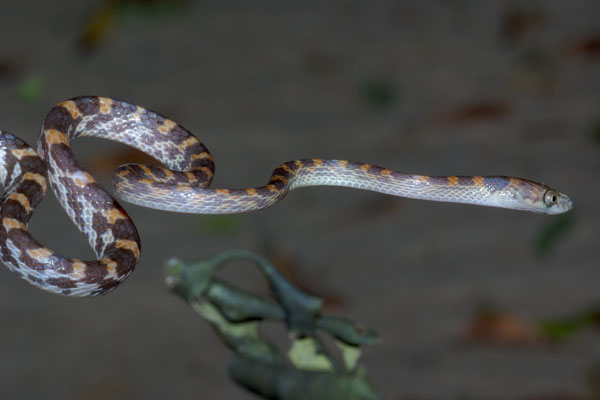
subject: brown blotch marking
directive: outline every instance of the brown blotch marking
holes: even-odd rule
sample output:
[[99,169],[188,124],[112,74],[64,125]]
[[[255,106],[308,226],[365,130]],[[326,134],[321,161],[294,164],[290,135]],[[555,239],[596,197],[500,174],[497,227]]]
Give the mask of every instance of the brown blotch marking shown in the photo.
[[338,160],[338,165],[343,168],[345,168],[347,166],[349,162],[345,160]]
[[145,178],[143,179],[139,179],[138,182],[145,185],[152,185],[154,182],[152,180]]
[[133,115],[138,117],[139,118],[147,112],[148,111],[144,108],[139,106],[136,106],[136,110],[133,114]]
[[118,263],[113,260],[109,258],[103,258],[99,261],[103,263],[106,269],[106,271],[107,275],[111,275],[115,277],[118,277],[116,270],[118,266]]
[[162,124],[158,126],[158,130],[162,133],[165,134],[169,132],[176,126],[177,126],[177,123],[169,119],[166,119]]
[[196,174],[195,174],[192,172],[186,172],[185,174],[189,182],[192,182],[196,180]]
[[144,172],[144,174],[148,175],[152,175],[151,170],[148,166],[141,164],[137,166],[140,169]]
[[74,182],[78,187],[83,188],[89,184],[91,183],[95,183],[96,182],[94,178],[88,173],[84,171],[79,172],[81,173],[73,177]]
[[27,250],[27,254],[32,258],[38,261],[39,262],[45,262],[49,256],[50,256],[54,253],[50,250],[42,247],[43,248],[31,249]]
[[427,183],[429,183],[430,179],[430,177],[429,176],[421,175],[416,175],[415,178],[417,180],[420,182]]
[[264,187],[270,191],[278,193],[279,191],[275,185],[273,184],[269,184]]
[[456,186],[458,184],[459,178],[456,176],[450,176],[446,177],[448,184],[452,186]]
[[34,181],[39,185],[41,186],[44,192],[45,193],[47,189],[47,182],[46,178],[42,175],[37,173],[30,172],[26,172],[23,176],[23,180],[29,180]]
[[33,149],[29,148],[22,148],[20,149],[14,149],[13,148],[12,153],[16,158],[20,160],[24,157],[31,156],[37,156],[37,154]]
[[360,169],[367,173],[369,172],[369,169],[373,166],[370,164],[365,163],[360,166]]
[[160,169],[164,174],[165,175],[164,180],[169,180],[173,178],[174,177],[174,173],[170,170],[166,169],[162,168],[164,169]]
[[77,119],[80,115],[81,114],[79,109],[75,103],[76,102],[70,101],[66,101],[59,104],[59,106],[61,106],[67,110],[70,114],[73,119]]
[[2,221],[4,226],[6,230],[13,229],[18,229],[26,231],[27,230],[27,226],[23,223],[15,219],[9,218],[4,218]]
[[521,184],[522,182],[522,180],[518,178],[511,178],[513,177],[509,178],[509,183],[514,186],[517,186]]
[[285,163],[285,164],[291,172],[295,172],[299,167],[299,165],[297,161],[292,161]]
[[123,211],[117,208],[111,208],[109,209],[104,211],[104,215],[107,219],[110,224],[114,224],[118,219],[127,219],[128,217]]
[[187,148],[191,146],[197,145],[199,143],[198,139],[193,136],[189,136],[189,137],[179,144],[178,147],[179,148],[184,151]]
[[288,180],[287,177],[280,175],[273,175],[270,180],[273,181],[279,181],[285,184]]
[[323,164],[323,160],[321,159],[311,159],[311,160],[314,164],[316,166],[321,166]]
[[21,205],[26,212],[29,212],[31,208],[29,200],[25,194],[21,193],[17,193],[15,192],[10,195],[7,199],[16,201],[17,202]]
[[116,243],[116,247],[120,249],[125,249],[131,251],[134,255],[137,261],[139,258],[140,254],[140,250],[138,245],[135,241],[131,240],[119,239]]
[[79,260],[75,259],[74,258],[72,265],[73,271],[68,275],[71,277],[75,279],[81,279],[85,277],[86,264]]
[[123,169],[119,171],[118,176],[118,177],[123,178],[124,178],[132,173],[129,169]]
[[245,189],[248,194],[249,195],[254,196],[258,194],[257,190],[254,188],[249,188]]
[[112,104],[112,99],[105,97],[100,97],[98,98],[99,102],[99,109],[102,114],[108,114],[111,112]]
[[283,164],[279,166],[278,169],[281,169],[288,173],[291,172],[290,168],[287,164]]
[[382,169],[380,172],[381,175],[384,176],[388,176],[393,174],[393,171],[389,169]]
[[484,178],[481,176],[474,176],[473,178],[473,182],[478,186],[483,186],[484,184]]
[[192,154],[190,158],[192,160],[205,159],[207,158],[212,159],[212,157],[209,153],[205,152],[200,152],[202,153]]
[[50,128],[44,131],[45,136],[47,144],[63,144],[67,146],[68,146],[68,143],[66,134],[55,129]]
[[216,193],[224,195],[228,195],[230,194],[230,190],[228,189],[215,189]]

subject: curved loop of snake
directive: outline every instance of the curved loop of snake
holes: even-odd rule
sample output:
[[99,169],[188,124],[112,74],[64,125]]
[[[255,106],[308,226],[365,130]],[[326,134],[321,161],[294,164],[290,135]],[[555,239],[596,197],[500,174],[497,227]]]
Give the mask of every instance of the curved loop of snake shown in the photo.
[[[132,272],[140,256],[140,240],[134,224],[123,208],[78,164],[69,146],[70,140],[83,136],[105,138],[133,146],[165,164],[168,168],[130,164],[118,168],[113,177],[116,192],[125,201],[147,207],[179,212],[214,214],[239,213],[266,208],[278,202],[291,190],[303,186],[326,185],[352,187],[405,197],[446,202],[466,203],[553,214],[563,213],[572,208],[572,202],[567,196],[545,185],[524,179],[506,177],[456,176],[430,177],[403,173],[367,164],[337,160],[306,159],[287,162],[276,168],[267,184],[258,188],[236,189],[209,189],[214,170],[213,159],[204,145],[179,124],[147,109],[125,102],[102,97],[79,97],[61,103],[51,109],[45,120],[36,152],[21,140],[6,132],[0,131],[0,183],[5,189],[0,204],[0,259],[10,269],[35,286],[54,293],[76,296],[93,296],[105,293],[114,288]],[[47,178],[58,200],[72,221],[85,236],[97,255],[97,260],[87,261],[64,257],[38,243],[28,232],[28,221],[47,190]]]

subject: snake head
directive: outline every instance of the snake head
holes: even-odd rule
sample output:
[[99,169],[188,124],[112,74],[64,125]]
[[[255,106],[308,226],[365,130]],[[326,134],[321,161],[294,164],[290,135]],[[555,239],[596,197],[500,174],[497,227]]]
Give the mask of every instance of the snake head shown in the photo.
[[543,194],[540,202],[540,206],[544,208],[540,211],[549,214],[561,214],[567,212],[573,208],[573,202],[567,195],[557,191],[551,188],[547,188]]

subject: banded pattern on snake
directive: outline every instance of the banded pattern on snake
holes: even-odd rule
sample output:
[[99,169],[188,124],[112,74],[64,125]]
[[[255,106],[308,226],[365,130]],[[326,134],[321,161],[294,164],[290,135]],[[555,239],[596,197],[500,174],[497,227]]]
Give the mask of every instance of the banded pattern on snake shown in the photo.
[[[54,293],[76,296],[96,296],[112,290],[132,272],[140,257],[140,240],[134,224],[124,209],[78,164],[69,146],[70,140],[83,136],[105,138],[133,146],[162,162],[167,168],[132,164],[119,167],[112,178],[117,192],[125,201],[147,207],[179,212],[212,214],[239,213],[266,208],[280,201],[290,190],[304,186],[327,185],[359,188],[398,196],[437,201],[475,204],[552,214],[565,212],[572,208],[572,202],[567,196],[545,185],[528,180],[508,177],[454,176],[430,177],[403,173],[363,163],[335,160],[308,159],[286,162],[275,169],[268,183],[262,187],[241,189],[210,189],[215,164],[207,148],[182,126],[159,114],[129,103],[104,97],[79,97],[61,103],[50,110],[44,122],[37,153],[21,140],[6,132],[0,131],[0,182],[5,190],[0,205],[0,257],[3,263],[33,285]],[[37,242],[28,231],[28,221],[47,190],[46,176],[58,200],[72,221],[85,236],[97,255],[97,260],[85,261],[61,256]]]

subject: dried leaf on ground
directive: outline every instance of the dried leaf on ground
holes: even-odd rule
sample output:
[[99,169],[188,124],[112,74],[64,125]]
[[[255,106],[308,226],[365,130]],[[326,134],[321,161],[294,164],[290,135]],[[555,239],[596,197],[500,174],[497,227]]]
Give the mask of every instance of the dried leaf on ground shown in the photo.
[[441,113],[438,119],[443,124],[455,125],[473,122],[479,122],[500,119],[506,117],[510,114],[510,108],[506,103],[491,101],[482,101],[480,102],[468,103],[452,110],[446,111]]
[[484,309],[479,311],[466,325],[463,336],[468,342],[475,343],[482,343],[495,345],[528,346],[538,345],[542,342],[542,338],[534,325],[516,315],[497,310]]

